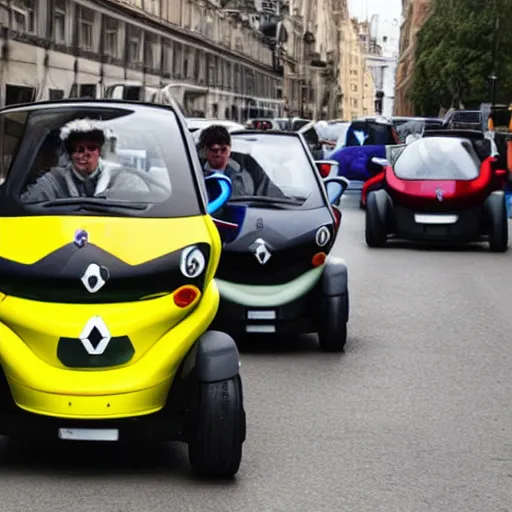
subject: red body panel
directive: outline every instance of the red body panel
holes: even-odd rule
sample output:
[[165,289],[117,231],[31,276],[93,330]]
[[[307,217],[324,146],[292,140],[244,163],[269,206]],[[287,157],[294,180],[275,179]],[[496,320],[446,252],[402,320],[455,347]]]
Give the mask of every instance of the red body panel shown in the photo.
[[[496,175],[493,164],[496,160],[492,157],[488,157],[481,164],[479,177],[469,181],[455,180],[404,180],[397,177],[390,165],[385,170],[386,187],[391,197],[398,203],[406,207],[417,210],[444,211],[451,211],[476,206],[483,203],[486,198],[492,191],[504,189],[504,179]],[[438,188],[442,190],[442,201],[438,200],[437,193]]]
[[386,172],[384,171],[368,179],[363,185],[361,195],[361,204],[366,207],[367,196],[372,187],[384,181],[386,176]]

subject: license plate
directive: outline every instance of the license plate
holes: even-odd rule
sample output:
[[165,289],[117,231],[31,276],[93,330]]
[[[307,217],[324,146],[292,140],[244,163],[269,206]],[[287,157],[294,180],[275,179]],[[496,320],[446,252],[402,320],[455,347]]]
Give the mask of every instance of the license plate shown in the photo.
[[275,326],[271,325],[247,325],[246,328],[246,332],[249,333],[274,333],[277,331],[276,330]]
[[118,429],[93,429],[71,428],[72,429],[59,428],[59,438],[63,440],[90,441],[119,441],[119,433]]
[[274,310],[250,310],[247,312],[247,316],[248,320],[275,320],[276,318],[276,311]]

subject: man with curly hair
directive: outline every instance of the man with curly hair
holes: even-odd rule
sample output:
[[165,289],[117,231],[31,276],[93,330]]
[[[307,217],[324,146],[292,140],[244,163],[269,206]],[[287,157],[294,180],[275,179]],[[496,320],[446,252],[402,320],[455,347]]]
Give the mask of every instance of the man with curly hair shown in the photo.
[[247,196],[286,197],[284,193],[275,185],[254,158],[243,155],[243,164],[241,165],[231,157],[231,135],[224,126],[212,125],[202,131],[199,141],[199,150],[205,157],[204,171],[206,175],[218,172],[225,174],[231,180],[233,189],[232,197]]
[[127,173],[123,173],[121,169],[108,169],[101,160],[102,149],[106,141],[105,130],[101,123],[86,119],[80,119],[69,122],[60,129],[60,137],[66,153],[69,157],[70,163],[54,167],[40,175],[35,183],[31,184],[22,195],[21,200],[26,203],[34,203],[63,198],[82,197],[100,197],[110,190],[124,190],[131,193],[148,192],[148,188],[142,179]]

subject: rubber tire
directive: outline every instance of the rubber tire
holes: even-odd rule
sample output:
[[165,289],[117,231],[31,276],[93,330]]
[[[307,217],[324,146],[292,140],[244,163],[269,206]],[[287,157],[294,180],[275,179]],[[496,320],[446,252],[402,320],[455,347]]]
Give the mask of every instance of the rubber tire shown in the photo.
[[322,317],[320,321],[320,327],[318,333],[319,344],[322,351],[330,353],[339,353],[344,351],[347,339],[347,324],[349,304],[349,298],[348,293],[344,296],[325,297],[322,301]]
[[381,219],[375,194],[377,192],[370,192],[367,197],[365,221],[365,238],[367,246],[372,248],[385,247],[387,240],[387,232],[385,224]]
[[200,477],[207,478],[232,478],[238,472],[242,457],[242,446],[245,439],[246,422],[243,404],[243,393],[241,379],[238,375],[232,379],[213,383],[200,383],[196,421],[193,435],[188,444],[189,460],[193,473]]
[[500,194],[501,195],[491,195],[487,200],[487,207],[489,226],[489,243],[491,252],[502,253],[507,251],[508,245],[508,222],[505,196]]

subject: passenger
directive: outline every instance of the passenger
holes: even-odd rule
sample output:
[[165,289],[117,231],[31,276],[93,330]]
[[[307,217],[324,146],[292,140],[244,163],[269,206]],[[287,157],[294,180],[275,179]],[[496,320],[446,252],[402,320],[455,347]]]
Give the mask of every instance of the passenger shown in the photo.
[[85,119],[71,121],[60,129],[60,139],[70,161],[52,168],[42,174],[34,184],[30,185],[22,195],[21,200],[26,203],[33,203],[64,198],[104,196],[109,190],[146,193],[150,190],[142,179],[130,173],[123,173],[122,168],[108,168],[101,159],[102,149],[106,141],[105,131],[100,123]]
[[228,131],[224,126],[212,125],[202,131],[199,142],[199,150],[205,152],[206,158],[206,162],[204,166],[204,171],[206,175],[218,172],[225,174],[231,180],[233,189],[232,196],[248,196],[287,197],[271,180],[262,168],[257,163],[253,158],[247,161],[243,169],[236,161],[231,158],[231,137]]

